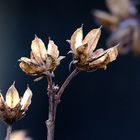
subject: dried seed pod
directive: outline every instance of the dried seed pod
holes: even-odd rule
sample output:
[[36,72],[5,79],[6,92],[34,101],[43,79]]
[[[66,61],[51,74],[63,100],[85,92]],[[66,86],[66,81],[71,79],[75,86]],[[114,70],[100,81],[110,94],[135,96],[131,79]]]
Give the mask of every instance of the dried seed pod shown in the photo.
[[1,119],[7,123],[7,124],[11,124],[20,119],[25,115],[25,113],[27,110],[30,104],[31,104],[32,92],[28,86],[27,89],[24,94],[22,99],[19,96],[19,94],[17,90],[14,85],[14,83],[8,90],[6,94],[6,99],[5,101],[1,93],[0,94],[0,119]]
[[103,49],[95,50],[97,51],[93,52],[94,51],[96,47],[101,34],[101,28],[91,30],[86,36],[83,40],[83,31],[82,27],[80,28],[78,28],[73,34],[70,41],[72,54],[73,54],[73,62],[77,62],[75,64],[78,69],[82,71],[94,71],[100,68],[106,68],[107,64],[115,60],[117,56],[118,52],[117,50],[117,46],[111,48],[104,51]]
[[21,57],[19,61],[21,61],[19,65],[20,67],[26,74],[34,76],[39,76],[44,75],[48,72],[53,72],[60,63],[60,61],[65,57],[63,56],[59,56],[59,51],[57,45],[56,46],[52,40],[49,40],[48,47],[48,49],[46,49],[44,44],[43,41],[36,36],[35,35],[35,39],[32,41],[31,48],[31,54],[30,58],[22,57]]

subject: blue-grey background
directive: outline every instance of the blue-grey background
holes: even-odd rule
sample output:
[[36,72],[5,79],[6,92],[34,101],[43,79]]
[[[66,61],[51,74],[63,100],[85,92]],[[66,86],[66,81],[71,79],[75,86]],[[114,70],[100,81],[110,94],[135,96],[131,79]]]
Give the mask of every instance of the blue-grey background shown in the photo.
[[[49,35],[59,47],[61,55],[67,55],[66,61],[63,61],[55,73],[56,77],[55,78],[56,83],[61,84],[69,73],[68,66],[72,56],[66,54],[69,50],[69,45],[65,40],[70,38],[73,32],[84,23],[84,35],[93,28],[100,27],[96,25],[90,11],[96,8],[106,10],[104,0],[72,0],[68,1],[64,0],[38,0],[40,1],[32,0],[0,0],[0,77],[0,89],[2,89],[2,93],[5,94],[7,90],[14,80],[16,81],[16,87],[22,96],[28,83],[34,94],[31,106],[30,106],[25,118],[14,124],[13,128],[14,130],[21,129],[27,129],[34,140],[46,140],[46,128],[44,123],[47,118],[47,114],[48,106],[46,90],[47,88],[47,83],[45,80],[37,83],[32,82],[34,78],[26,75],[19,69],[19,64],[18,59],[22,56],[29,56],[31,42],[34,38],[34,34],[37,34],[47,45]],[[140,57],[136,57],[130,53],[129,55],[119,56],[117,60],[109,65],[107,71],[101,70],[91,73],[80,73],[71,83],[67,88],[60,104],[59,104],[56,121],[56,132],[55,134],[56,140],[140,140]],[[105,48],[105,40],[108,34],[103,28],[102,31],[102,35],[97,48],[101,47]],[[0,140],[3,140],[5,135],[4,123],[0,123]]]

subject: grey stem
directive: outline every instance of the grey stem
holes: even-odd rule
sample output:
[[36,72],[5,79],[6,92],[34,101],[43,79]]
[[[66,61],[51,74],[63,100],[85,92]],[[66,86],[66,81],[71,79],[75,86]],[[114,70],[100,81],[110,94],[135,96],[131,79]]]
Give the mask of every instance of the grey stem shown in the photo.
[[55,89],[52,81],[52,77],[50,76],[49,75],[47,79],[48,81],[48,93],[49,101],[49,105],[48,120],[46,121],[47,133],[47,140],[54,140],[54,136],[55,122],[57,107],[58,104],[63,93],[65,89],[69,83],[79,72],[80,71],[76,68],[68,77],[64,82],[62,86],[61,87],[57,93]]
[[56,111],[57,107],[57,103],[55,99],[55,96],[53,95],[49,95],[49,107],[48,120],[46,121],[47,129],[47,140],[54,140],[54,135],[55,121]]
[[57,94],[57,95],[59,98],[60,99],[65,89],[69,83],[80,71],[76,68],[74,70],[67,78],[64,82],[60,89],[59,90]]
[[55,119],[56,113],[57,103],[55,99],[55,90],[52,88],[54,88],[52,78],[51,76],[48,76],[47,81],[48,79],[48,90],[49,104],[48,119],[46,122],[47,132],[47,140],[54,140],[54,133],[55,123]]
[[12,125],[7,125],[7,134],[5,140],[10,140],[10,136],[12,131]]

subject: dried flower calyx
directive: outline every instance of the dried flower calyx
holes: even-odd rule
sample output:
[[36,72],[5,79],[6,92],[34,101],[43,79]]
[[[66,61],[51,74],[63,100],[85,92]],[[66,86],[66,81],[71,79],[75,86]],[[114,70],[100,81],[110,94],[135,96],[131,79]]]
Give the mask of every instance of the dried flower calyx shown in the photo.
[[30,59],[25,57],[21,57],[20,62],[21,60],[20,67],[25,73],[33,76],[42,75],[47,75],[48,73],[52,73],[55,69],[60,63],[60,61],[65,57],[63,56],[59,56],[59,51],[57,45],[55,45],[53,41],[49,39],[48,48],[46,49],[45,45],[41,39],[36,36],[35,35],[35,39],[32,41],[31,48],[31,54]]
[[108,27],[111,30],[115,30],[115,29],[121,21],[125,20],[129,18],[134,18],[137,12],[136,6],[135,6],[134,2],[131,1],[133,0],[106,0],[106,4],[108,8],[110,11],[110,13],[108,13],[104,11],[99,10],[95,10],[94,9],[93,14],[98,23]]
[[22,118],[25,114],[25,113],[27,110],[30,104],[31,104],[32,92],[28,86],[22,98],[19,97],[19,94],[17,90],[14,85],[14,83],[8,90],[6,94],[6,99],[5,101],[1,93],[0,94],[0,119],[1,119],[7,123],[7,124],[11,124],[16,121]]
[[109,47],[117,43],[119,43],[119,45],[118,49],[119,53],[123,54],[127,53],[131,50],[136,54],[140,54],[140,25],[137,12],[136,4],[136,0],[106,0],[106,4],[110,12],[111,13],[108,13],[104,11],[99,10],[95,10],[94,9],[93,14],[97,23],[101,24],[108,29],[111,33],[111,34],[107,41],[107,46]]
[[100,28],[91,30],[86,36],[83,40],[83,28],[81,27],[82,28],[78,28],[73,34],[70,41],[71,47],[71,51],[73,55],[73,63],[75,63],[78,69],[84,71],[94,71],[100,68],[106,68],[107,64],[110,62],[114,61],[116,58],[118,53],[117,48],[117,46],[111,48],[106,50],[100,49],[99,49],[94,52],[93,52],[96,47],[101,34],[101,30]]

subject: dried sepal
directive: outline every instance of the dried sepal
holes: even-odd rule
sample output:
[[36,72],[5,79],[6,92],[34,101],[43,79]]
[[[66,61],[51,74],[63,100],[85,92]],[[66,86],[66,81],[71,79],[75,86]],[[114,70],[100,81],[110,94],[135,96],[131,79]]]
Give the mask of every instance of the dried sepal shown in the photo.
[[78,47],[82,45],[83,35],[83,27],[81,27],[79,28],[75,31],[71,37],[70,44],[71,44],[71,48],[74,54],[78,53],[76,51],[76,50]]
[[59,65],[61,61],[62,60],[66,57],[64,56],[59,56],[57,60],[57,65]]
[[2,103],[3,105],[4,99],[1,92],[0,93],[0,107]]
[[49,40],[47,52],[49,55],[56,59],[59,57],[59,53],[58,46],[55,44],[54,43],[52,40]]
[[18,91],[16,89],[14,85],[14,83],[8,90],[6,94],[6,105],[7,103],[8,107],[13,108],[18,104],[20,100]]
[[107,51],[110,61],[108,62],[111,62],[115,60],[118,54],[118,46],[120,45],[117,45],[111,48],[107,49]]
[[44,42],[39,38],[36,36],[35,37],[35,38],[32,42],[31,46],[32,54],[36,61],[37,62],[40,64],[44,63],[43,60],[45,60],[47,56],[46,53],[47,55],[47,50],[46,50]]
[[35,76],[43,72],[44,72],[44,68],[41,68],[40,65],[36,64],[36,60],[34,64],[32,61],[25,61],[25,59],[23,59],[23,57],[19,60],[21,61],[19,65],[22,70],[23,71],[27,74],[30,75]]
[[101,34],[101,26],[100,28],[91,30],[86,36],[83,41],[82,43],[83,45],[87,44],[87,47],[85,48],[86,50],[86,52],[90,57],[92,53],[96,47]]
[[21,110],[26,111],[31,103],[32,96],[32,92],[28,86],[24,94],[20,104],[21,104],[22,108],[21,106]]
[[5,102],[3,97],[1,92],[0,95],[0,119],[3,111],[3,110]]

